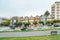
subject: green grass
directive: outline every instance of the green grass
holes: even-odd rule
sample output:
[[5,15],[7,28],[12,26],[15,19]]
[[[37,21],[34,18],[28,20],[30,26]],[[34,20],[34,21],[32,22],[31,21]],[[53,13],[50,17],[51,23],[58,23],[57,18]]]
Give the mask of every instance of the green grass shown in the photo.
[[0,40],[60,40],[60,35],[52,35],[48,36],[38,36],[26,37],[10,37],[0,38]]

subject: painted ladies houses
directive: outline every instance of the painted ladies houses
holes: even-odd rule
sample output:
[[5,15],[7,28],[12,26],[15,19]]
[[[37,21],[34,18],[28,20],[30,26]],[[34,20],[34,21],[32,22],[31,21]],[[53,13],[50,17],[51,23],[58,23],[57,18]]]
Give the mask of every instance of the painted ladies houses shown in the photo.
[[30,17],[26,16],[25,15],[23,23],[24,22],[29,22],[29,18]]
[[17,27],[16,23],[18,22],[18,18],[19,17],[15,16],[11,18],[10,22],[10,26]]
[[40,21],[43,22],[43,25],[47,24],[46,23],[46,16],[42,15],[40,17]]
[[36,15],[34,19],[35,22],[39,23],[40,20],[40,16]]
[[29,18],[30,26],[33,26],[34,18],[35,17],[31,16]]
[[18,20],[18,22],[23,22],[24,18],[23,17],[19,17]]

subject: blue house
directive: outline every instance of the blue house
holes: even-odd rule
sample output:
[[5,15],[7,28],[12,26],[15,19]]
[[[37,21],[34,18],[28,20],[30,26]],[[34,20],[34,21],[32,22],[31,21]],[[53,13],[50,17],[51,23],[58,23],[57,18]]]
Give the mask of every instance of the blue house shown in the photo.
[[45,24],[44,25],[46,24],[46,16],[42,15],[41,14],[40,21],[41,21]]
[[10,26],[16,27],[17,25],[16,24],[18,21],[18,17],[13,17],[10,22]]

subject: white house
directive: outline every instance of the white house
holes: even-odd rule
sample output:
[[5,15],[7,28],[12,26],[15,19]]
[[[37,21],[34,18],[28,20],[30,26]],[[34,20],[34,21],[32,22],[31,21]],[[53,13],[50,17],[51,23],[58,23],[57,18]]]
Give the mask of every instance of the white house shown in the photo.
[[47,16],[47,21],[51,21],[52,19],[51,15]]

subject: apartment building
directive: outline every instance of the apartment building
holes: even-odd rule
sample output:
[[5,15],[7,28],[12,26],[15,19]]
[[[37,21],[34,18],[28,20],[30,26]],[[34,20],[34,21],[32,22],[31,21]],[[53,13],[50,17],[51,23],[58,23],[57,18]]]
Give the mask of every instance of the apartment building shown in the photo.
[[51,7],[51,12],[52,20],[60,20],[60,2],[55,2]]

